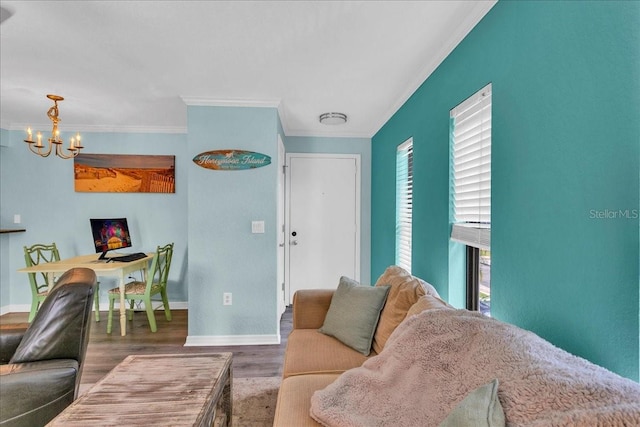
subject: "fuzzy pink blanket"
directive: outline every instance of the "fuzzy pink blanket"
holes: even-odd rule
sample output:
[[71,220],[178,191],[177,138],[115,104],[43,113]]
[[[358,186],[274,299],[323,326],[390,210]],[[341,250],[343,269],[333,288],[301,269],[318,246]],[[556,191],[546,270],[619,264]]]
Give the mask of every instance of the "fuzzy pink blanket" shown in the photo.
[[508,426],[640,426],[640,384],[624,378],[558,348],[533,333],[466,310],[436,310],[427,311],[407,319],[396,329],[379,355],[368,360],[360,367],[347,371],[325,389],[315,392],[311,401],[311,416],[323,426],[408,426],[437,426],[468,393],[495,378],[499,380],[498,395]]

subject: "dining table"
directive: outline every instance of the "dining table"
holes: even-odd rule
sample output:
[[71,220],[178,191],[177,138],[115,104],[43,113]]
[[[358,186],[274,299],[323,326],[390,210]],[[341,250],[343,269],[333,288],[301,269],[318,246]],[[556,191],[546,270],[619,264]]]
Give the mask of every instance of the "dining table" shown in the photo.
[[127,262],[105,259],[99,259],[100,254],[93,254],[76,256],[58,261],[42,263],[37,265],[21,268],[16,271],[26,273],[37,273],[46,274],[48,279],[49,291],[53,287],[56,277],[73,268],[88,268],[93,270],[98,277],[113,277],[119,279],[120,307],[120,322],[121,336],[126,336],[126,319],[125,286],[127,277],[132,273],[138,271],[142,271],[142,280],[146,282],[146,277],[149,264],[155,253],[146,253],[147,256],[133,261]]

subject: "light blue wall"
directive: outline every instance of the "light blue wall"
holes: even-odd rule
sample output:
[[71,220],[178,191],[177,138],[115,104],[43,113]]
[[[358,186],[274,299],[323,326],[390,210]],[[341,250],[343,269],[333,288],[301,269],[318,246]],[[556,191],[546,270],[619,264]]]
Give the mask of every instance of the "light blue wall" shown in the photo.
[[[0,307],[10,304],[10,274],[8,268],[2,268],[3,265],[9,265],[11,243],[10,242],[12,234],[4,234],[0,236]],[[6,154],[9,149],[9,132],[0,128],[0,228],[15,228],[14,224],[6,218],[4,213],[1,208],[4,204],[5,197],[4,196],[5,192],[4,188],[8,186],[9,179],[4,179],[5,164],[10,160]]]
[[361,270],[360,281],[364,284],[371,284],[371,251],[371,138],[338,138],[316,137],[285,137],[284,142],[287,153],[319,153],[342,154],[359,154],[361,161],[361,237]]
[[[210,337],[249,336],[273,338],[277,336],[277,317],[276,250],[277,134],[281,135],[288,152],[358,153],[362,156],[361,281],[370,283],[370,138],[337,138],[285,137],[276,108],[209,107],[188,107],[189,134],[172,135],[84,133],[87,153],[148,154],[176,155],[176,193],[167,195],[108,193],[76,193],[73,188],[73,162],[52,158],[43,159],[30,153],[23,142],[23,132],[1,130],[1,151],[0,212],[3,226],[11,225],[15,213],[21,214],[26,233],[3,235],[0,242],[0,302],[3,307],[29,304],[30,298],[26,277],[15,271],[23,266],[22,246],[38,241],[56,241],[64,257],[93,252],[88,219],[94,216],[126,216],[129,221],[135,250],[153,250],[156,244],[174,240],[176,247],[170,278],[170,300],[189,302],[189,337]],[[247,171],[218,172],[201,168],[192,162],[193,157],[205,150],[236,148],[260,152],[273,157],[271,166]],[[265,220],[266,234],[251,234],[251,220]],[[222,306],[223,292],[233,292],[233,306]],[[102,293],[117,283],[104,279]]]
[[[214,107],[188,106],[188,155],[190,159],[203,152],[221,149],[239,149],[259,152],[271,156],[271,165],[251,170],[235,171],[215,171],[203,168],[192,162],[187,165],[189,181],[188,214],[189,228],[189,337],[254,335],[268,337],[277,335],[276,224],[277,177],[277,135],[280,127],[276,108]],[[265,221],[265,234],[251,234],[251,222],[256,220]],[[230,306],[222,306],[224,292],[232,292],[234,303]]]
[[[31,153],[23,142],[24,132],[2,130],[1,152],[0,217],[2,226],[13,226],[13,214],[20,214],[25,232],[2,236],[0,267],[0,293],[2,306],[29,304],[31,299],[27,276],[15,270],[24,266],[23,246],[39,242],[56,242],[62,257],[68,257],[95,252],[89,222],[90,217],[127,217],[133,241],[132,251],[154,251],[157,245],[174,241],[175,249],[169,280],[169,297],[171,301],[184,302],[188,301],[188,289],[186,283],[187,225],[187,165],[190,160],[186,153],[186,134],[83,133],[86,153],[115,154],[159,154],[176,156],[176,194],[124,193],[78,193],[74,191],[73,160],[63,160],[53,156],[42,158]],[[113,279],[101,278],[101,303],[107,304],[106,291],[118,284]]]
[[[413,256],[415,273],[430,281],[446,298],[460,292],[454,289],[448,267],[461,263],[459,257],[450,256],[448,209],[449,185],[448,139],[449,110],[491,81],[493,85],[492,206],[492,315],[535,332],[562,348],[637,381],[640,362],[639,228],[640,96],[640,2],[498,2],[469,35],[372,139],[372,277],[393,262],[394,211],[393,156],[396,145],[413,135],[414,141],[414,229]],[[629,211],[629,217],[597,218],[604,211]]]

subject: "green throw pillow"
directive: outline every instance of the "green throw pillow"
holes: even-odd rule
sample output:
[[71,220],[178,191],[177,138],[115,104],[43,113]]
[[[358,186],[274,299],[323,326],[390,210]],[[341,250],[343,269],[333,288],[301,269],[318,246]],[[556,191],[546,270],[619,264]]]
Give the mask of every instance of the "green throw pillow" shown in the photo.
[[348,346],[365,355],[370,355],[372,341],[382,309],[385,303],[390,286],[361,286],[358,282],[343,276],[340,280],[339,285],[332,298],[323,326],[319,329],[321,333],[332,336]]
[[505,427],[505,421],[504,412],[497,396],[498,380],[494,379],[493,381],[476,389],[468,394],[456,407],[438,427]]

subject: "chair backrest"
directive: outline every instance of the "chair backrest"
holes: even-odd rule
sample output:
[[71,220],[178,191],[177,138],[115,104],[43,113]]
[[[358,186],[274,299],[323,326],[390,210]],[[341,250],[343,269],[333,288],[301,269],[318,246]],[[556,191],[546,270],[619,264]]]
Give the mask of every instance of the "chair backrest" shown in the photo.
[[89,339],[93,300],[97,279],[95,272],[87,268],[73,268],[63,274],[41,306],[32,322],[29,326],[9,363],[24,363],[42,360],[61,359],[75,359],[78,363],[78,374],[76,378],[76,397],[78,392],[83,364]]
[[166,288],[167,284],[173,251],[174,242],[162,247],[158,246],[150,268],[148,272],[146,284],[146,293],[149,294],[153,285],[159,285],[163,288]]
[[[24,254],[26,266],[29,267],[43,263],[49,262],[60,261],[60,256],[55,243],[49,244],[35,244],[29,247],[24,246]],[[32,289],[36,294],[48,288],[48,278],[47,274],[43,273],[38,274],[34,273],[28,273],[30,284]]]

